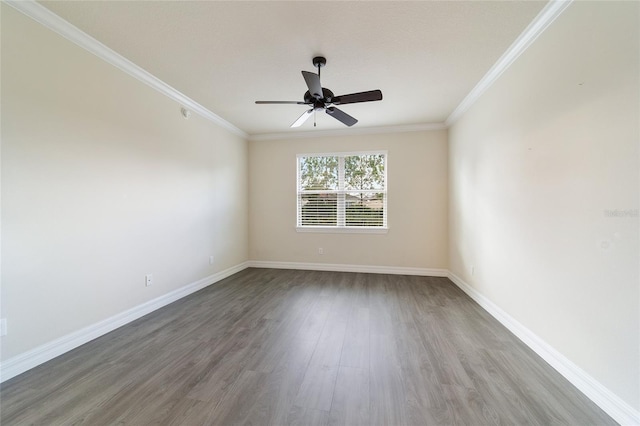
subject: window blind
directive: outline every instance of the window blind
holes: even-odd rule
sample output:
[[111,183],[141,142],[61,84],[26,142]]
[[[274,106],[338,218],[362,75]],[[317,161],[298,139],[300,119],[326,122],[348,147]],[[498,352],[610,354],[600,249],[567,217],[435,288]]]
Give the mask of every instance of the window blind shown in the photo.
[[297,155],[297,227],[373,228],[386,228],[387,224],[386,203],[387,199],[386,152],[360,152],[356,153],[322,154],[313,154]]

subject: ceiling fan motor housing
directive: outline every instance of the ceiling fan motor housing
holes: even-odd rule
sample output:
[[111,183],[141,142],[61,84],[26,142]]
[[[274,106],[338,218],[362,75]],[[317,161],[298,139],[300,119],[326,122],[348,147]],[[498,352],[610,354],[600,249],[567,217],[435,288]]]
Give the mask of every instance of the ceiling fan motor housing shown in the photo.
[[316,105],[316,104],[320,103],[324,106],[326,104],[330,104],[335,96],[332,91],[326,88],[322,88],[323,94],[323,98],[319,99],[314,98],[311,94],[310,91],[306,91],[304,95],[304,102]]

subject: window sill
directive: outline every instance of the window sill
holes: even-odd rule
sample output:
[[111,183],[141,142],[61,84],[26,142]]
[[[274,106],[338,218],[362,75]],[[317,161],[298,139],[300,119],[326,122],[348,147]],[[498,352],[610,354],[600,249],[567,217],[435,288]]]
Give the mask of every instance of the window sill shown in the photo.
[[296,229],[297,232],[321,233],[341,233],[364,234],[386,234],[388,231],[388,227],[342,227],[320,226],[297,226]]

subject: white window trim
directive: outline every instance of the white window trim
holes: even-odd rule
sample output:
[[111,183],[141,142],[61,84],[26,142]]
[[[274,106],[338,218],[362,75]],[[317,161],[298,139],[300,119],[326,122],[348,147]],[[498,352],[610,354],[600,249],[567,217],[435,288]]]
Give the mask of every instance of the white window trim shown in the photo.
[[[374,151],[359,151],[337,152],[309,153],[296,154],[296,231],[304,233],[342,233],[365,234],[387,234],[389,229],[388,216],[388,176],[387,172],[388,166],[388,151],[384,150],[376,150]],[[340,162],[344,162],[344,157],[348,156],[371,155],[375,155],[380,154],[385,156],[384,178],[385,186],[384,206],[383,211],[384,218],[383,222],[387,225],[378,227],[370,227],[362,226],[358,227],[348,226],[313,226],[309,225],[305,226],[298,225],[298,214],[300,210],[300,202],[298,185],[300,181],[300,176],[299,159],[303,157],[319,157],[338,156]],[[344,169],[339,167],[339,173],[344,173]],[[318,191],[322,193],[332,192],[330,191]],[[340,217],[338,217],[338,223],[340,223]],[[342,223],[344,223],[344,217],[342,217]],[[339,191],[344,190],[341,187]],[[343,179],[338,180],[343,182]]]
[[385,234],[389,231],[388,223],[386,227],[351,227],[343,226],[345,227],[331,226],[296,226],[296,231],[304,233],[341,233],[364,234]]

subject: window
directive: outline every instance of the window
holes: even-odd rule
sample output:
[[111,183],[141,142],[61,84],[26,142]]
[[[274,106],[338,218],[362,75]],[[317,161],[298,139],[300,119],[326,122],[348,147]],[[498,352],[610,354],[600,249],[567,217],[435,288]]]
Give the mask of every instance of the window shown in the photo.
[[360,152],[358,153],[306,154],[297,156],[297,222],[298,230],[325,230],[329,228],[335,230],[370,231],[387,228],[387,199],[386,152]]

